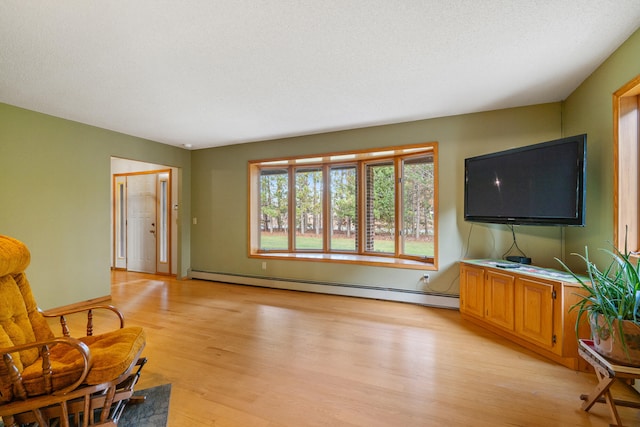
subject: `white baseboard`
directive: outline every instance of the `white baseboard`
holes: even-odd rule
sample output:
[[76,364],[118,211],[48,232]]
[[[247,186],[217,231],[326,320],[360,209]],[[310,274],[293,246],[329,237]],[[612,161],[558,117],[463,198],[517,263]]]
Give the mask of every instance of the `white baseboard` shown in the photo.
[[404,290],[356,285],[302,281],[221,273],[190,270],[188,275],[190,278],[245,285],[328,294],[357,297],[403,302],[450,309],[459,309],[459,298],[455,295],[450,295],[427,293],[418,291]]

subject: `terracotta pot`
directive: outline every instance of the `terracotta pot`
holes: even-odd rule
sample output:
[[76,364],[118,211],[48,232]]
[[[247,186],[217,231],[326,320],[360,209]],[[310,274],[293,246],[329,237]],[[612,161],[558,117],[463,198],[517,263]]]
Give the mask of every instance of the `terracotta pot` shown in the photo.
[[623,347],[622,340],[619,335],[620,331],[617,320],[612,321],[612,331],[602,315],[596,316],[592,316],[590,320],[593,342],[596,351],[607,358],[615,362],[620,364],[637,366],[640,365],[640,326],[632,321],[622,320],[622,329],[624,336],[624,344],[626,345],[627,351]]

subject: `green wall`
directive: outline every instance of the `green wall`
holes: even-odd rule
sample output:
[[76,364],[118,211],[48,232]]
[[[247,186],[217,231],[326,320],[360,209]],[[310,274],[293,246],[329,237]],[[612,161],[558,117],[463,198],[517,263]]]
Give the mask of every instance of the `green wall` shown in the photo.
[[6,105],[0,103],[0,197],[2,204],[0,211],[0,232],[26,242],[33,258],[27,273],[40,307],[46,309],[110,295],[110,212],[111,206],[110,183],[110,159],[114,156],[179,167],[182,175],[181,205],[184,221],[180,226],[182,239],[179,245],[182,262],[179,268],[184,277],[189,264],[190,159],[191,155],[189,151]]
[[[614,167],[613,148],[613,107],[612,94],[640,74],[640,30],[636,32],[567,98],[563,107],[563,134],[568,135],[588,133],[587,188],[587,210],[586,227],[582,229],[567,229],[566,253],[584,253],[585,245],[590,247],[589,255],[604,268],[607,257],[596,248],[610,248],[613,241],[613,171]],[[568,256],[567,260],[572,268],[579,268],[584,266],[575,256]]]
[[[251,160],[363,149],[437,141],[439,145],[439,270],[431,273],[429,290],[458,294],[458,260],[465,255],[472,257],[500,257],[512,244],[511,233],[503,226],[472,225],[462,220],[464,161],[466,157],[558,138],[561,134],[561,103],[542,105],[360,129],[263,142],[237,145],[194,151],[192,161],[192,215],[197,218],[197,225],[192,225],[192,269],[198,271],[361,285],[408,290],[426,290],[420,278],[424,272],[417,270],[307,261],[268,260],[266,272],[261,269],[262,259],[250,259],[247,255],[247,162]],[[519,227],[517,244],[540,265],[552,264],[554,256],[561,256],[560,230],[548,227]]]

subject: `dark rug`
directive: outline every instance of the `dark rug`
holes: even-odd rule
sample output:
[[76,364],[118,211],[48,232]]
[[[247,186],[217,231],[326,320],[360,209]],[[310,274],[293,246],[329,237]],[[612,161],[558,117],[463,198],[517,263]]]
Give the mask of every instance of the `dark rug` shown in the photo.
[[134,395],[146,396],[144,403],[136,404],[130,404],[126,406],[118,423],[118,427],[166,427],[167,425],[169,407],[171,390],[171,384],[165,384],[156,387],[135,391]]
[[[167,425],[171,390],[171,384],[166,384],[155,387],[136,391],[133,394],[147,397],[143,403],[126,405],[118,423],[118,427],[166,427]],[[0,427],[5,426],[0,419]]]

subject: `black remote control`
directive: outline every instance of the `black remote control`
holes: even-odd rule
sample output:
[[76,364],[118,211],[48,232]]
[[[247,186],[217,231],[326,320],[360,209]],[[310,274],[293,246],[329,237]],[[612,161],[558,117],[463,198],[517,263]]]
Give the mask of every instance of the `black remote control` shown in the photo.
[[498,266],[496,267],[508,269],[511,268],[520,268],[520,264],[503,263],[499,263],[495,265]]

